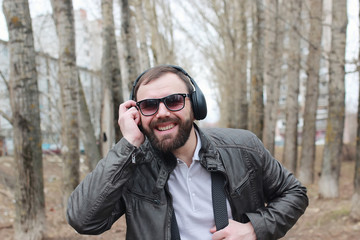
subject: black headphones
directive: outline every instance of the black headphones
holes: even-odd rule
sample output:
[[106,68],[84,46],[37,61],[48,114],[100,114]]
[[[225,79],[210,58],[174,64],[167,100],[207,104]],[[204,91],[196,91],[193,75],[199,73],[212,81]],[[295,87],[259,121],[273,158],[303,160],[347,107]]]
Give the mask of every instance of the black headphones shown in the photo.
[[[178,66],[174,65],[165,65],[173,68],[181,72],[186,76],[188,77],[190,81],[194,88],[193,92],[190,93],[190,98],[194,115],[195,119],[197,120],[201,120],[205,118],[207,114],[207,109],[206,100],[204,95],[201,90],[196,83],[188,73],[182,68]],[[147,70],[146,70],[137,77],[133,84],[132,90],[130,94],[130,98],[131,100],[135,100],[135,87],[137,84],[139,80],[149,69]]]

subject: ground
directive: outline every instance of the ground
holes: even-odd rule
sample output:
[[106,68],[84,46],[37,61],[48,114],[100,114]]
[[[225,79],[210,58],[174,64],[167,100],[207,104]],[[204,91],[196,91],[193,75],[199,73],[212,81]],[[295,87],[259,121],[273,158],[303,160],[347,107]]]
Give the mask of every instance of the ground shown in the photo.
[[[283,239],[293,240],[296,239],[330,239],[345,240],[360,239],[360,222],[356,222],[350,219],[349,214],[351,206],[351,198],[353,190],[354,160],[343,160],[340,179],[340,197],[336,199],[323,199],[319,198],[318,193],[317,176],[314,184],[307,186],[310,203],[305,213]],[[93,239],[125,239],[125,234],[126,228],[124,218],[121,218],[117,223],[113,225],[112,229],[99,236],[85,236],[77,234],[66,222],[62,208],[61,199],[62,194],[61,187],[61,159],[55,155],[44,155],[44,178],[46,202],[46,240],[61,240],[70,239],[74,240]],[[5,240],[13,239],[14,207],[14,201],[13,192],[15,181],[14,175],[16,171],[12,157],[0,157],[0,239]],[[321,148],[317,153],[316,171],[319,172],[321,159]],[[83,177],[87,171],[86,167],[82,163],[81,167]],[[276,158],[280,159],[281,151],[277,151]]]

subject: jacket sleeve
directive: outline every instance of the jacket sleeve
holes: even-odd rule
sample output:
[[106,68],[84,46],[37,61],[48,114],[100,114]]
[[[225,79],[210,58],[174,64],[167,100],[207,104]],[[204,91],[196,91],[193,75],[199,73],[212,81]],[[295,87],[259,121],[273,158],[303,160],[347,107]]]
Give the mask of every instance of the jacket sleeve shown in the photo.
[[296,222],[305,211],[308,205],[307,190],[297,179],[276,160],[272,156],[264,147],[262,143],[256,137],[255,141],[260,154],[260,165],[262,169],[263,177],[262,181],[265,200],[266,200],[267,205],[251,213],[246,213],[253,226],[257,236],[257,239],[277,239],[283,237],[286,233]]
[[100,161],[94,170],[85,177],[83,181],[79,184],[69,197],[67,209],[67,221],[76,231],[82,234],[99,234],[111,228],[112,224],[125,212],[125,206],[121,203],[121,199],[125,184],[129,179],[135,167],[136,160],[142,158],[141,150],[130,144],[127,140],[123,138],[111,149],[106,157]]

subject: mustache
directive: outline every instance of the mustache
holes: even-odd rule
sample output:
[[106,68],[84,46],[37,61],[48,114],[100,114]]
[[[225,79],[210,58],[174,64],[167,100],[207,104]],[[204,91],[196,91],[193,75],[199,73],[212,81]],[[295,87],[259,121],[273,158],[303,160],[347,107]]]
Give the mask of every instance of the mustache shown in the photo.
[[169,117],[168,118],[158,119],[150,123],[150,127],[152,128],[157,127],[155,126],[162,123],[173,122],[177,124],[180,124],[180,120],[179,118]]

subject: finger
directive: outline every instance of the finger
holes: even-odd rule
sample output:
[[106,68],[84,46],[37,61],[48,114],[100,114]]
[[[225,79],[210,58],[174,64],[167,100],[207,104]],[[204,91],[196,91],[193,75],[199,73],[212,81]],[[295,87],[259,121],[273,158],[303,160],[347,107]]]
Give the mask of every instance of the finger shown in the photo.
[[120,103],[119,109],[119,113],[123,113],[127,111],[129,109],[133,107],[137,108],[136,107],[136,102],[132,100],[129,100],[125,102],[121,104]]
[[213,233],[212,238],[212,240],[219,240],[224,239],[226,238],[226,234],[222,231],[221,230],[219,231],[215,231],[217,232]]

